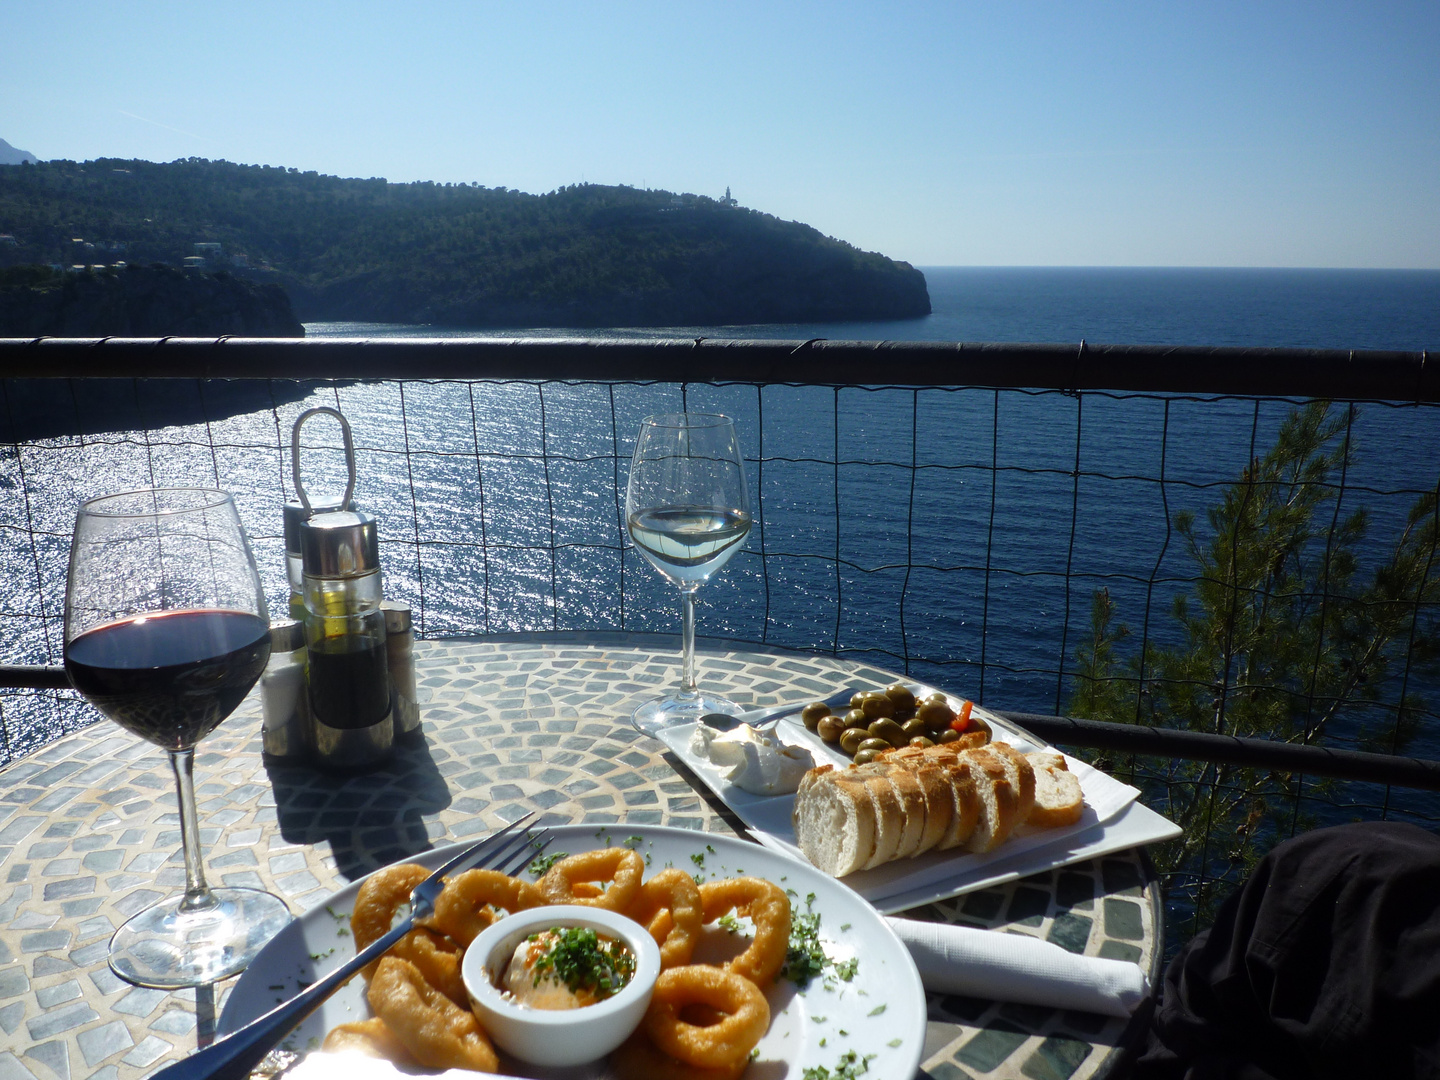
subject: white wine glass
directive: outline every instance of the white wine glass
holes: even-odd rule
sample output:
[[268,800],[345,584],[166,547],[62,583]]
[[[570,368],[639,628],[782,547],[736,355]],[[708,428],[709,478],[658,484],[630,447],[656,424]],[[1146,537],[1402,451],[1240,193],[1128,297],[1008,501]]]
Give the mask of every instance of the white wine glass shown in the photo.
[[634,713],[633,724],[650,735],[665,727],[693,721],[710,712],[738,713],[739,706],[725,698],[699,693],[694,652],[695,619],[694,595],[699,586],[722,568],[744,543],[752,524],[746,477],[733,419],[721,414],[675,413],[648,417],[642,422],[631,465],[626,495],[626,518],[629,535],[646,560],[680,588],[682,603],[682,673],[680,687],[669,695],[643,703]]
[[110,944],[109,965],[123,979],[142,986],[173,988],[205,985],[240,971],[292,916],[283,900],[259,889],[208,887],[202,864],[193,780],[194,746],[233,711],[261,675],[271,652],[267,610],[255,563],[232,497],[223,491],[198,488],[142,489],[90,500],[79,507],[71,548],[65,605],[65,668],[72,684],[111,721],[167,751],[176,781],[186,889],[137,913],[117,930]]

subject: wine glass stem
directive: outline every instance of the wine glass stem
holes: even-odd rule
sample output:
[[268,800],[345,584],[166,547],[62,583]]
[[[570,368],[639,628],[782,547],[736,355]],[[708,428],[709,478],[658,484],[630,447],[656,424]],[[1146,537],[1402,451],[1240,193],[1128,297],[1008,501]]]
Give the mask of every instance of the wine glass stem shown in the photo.
[[213,905],[215,901],[206,883],[204,874],[193,781],[193,747],[177,751],[168,751],[177,786],[182,844],[186,875],[185,896],[180,908],[181,912],[202,910]]
[[684,696],[693,696],[698,693],[695,657],[695,605],[694,596],[697,585],[681,586],[682,604],[682,666],[680,694]]

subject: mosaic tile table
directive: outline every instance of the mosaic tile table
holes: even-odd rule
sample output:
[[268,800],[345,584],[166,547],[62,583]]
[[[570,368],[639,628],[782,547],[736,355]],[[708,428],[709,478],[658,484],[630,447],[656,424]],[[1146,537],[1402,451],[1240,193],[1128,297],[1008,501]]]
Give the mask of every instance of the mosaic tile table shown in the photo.
[[[480,834],[535,808],[550,821],[632,822],[731,833],[723,808],[681,774],[659,743],[638,734],[625,721],[635,701],[679,680],[673,639],[577,633],[419,644],[425,745],[400,752],[385,771],[348,781],[261,759],[255,696],[198,747],[195,769],[201,828],[210,880],[272,890],[303,912],[352,879],[417,851]],[[132,987],[112,975],[104,961],[110,934],[128,915],[184,883],[172,781],[163,752],[104,722],[51,744],[0,774],[0,1080],[136,1080],[210,1039],[229,984],[176,993]],[[1041,937],[1078,952],[1136,961],[1154,975],[1164,943],[1158,892],[1142,853],[1131,852],[1065,868],[920,909],[914,915]],[[1088,1078],[1107,1073],[1130,1025],[1116,1019],[966,998],[931,996],[924,1074],[936,1080],[972,1077]],[[852,683],[885,685],[894,674],[828,657],[701,644],[701,685],[759,707]]]

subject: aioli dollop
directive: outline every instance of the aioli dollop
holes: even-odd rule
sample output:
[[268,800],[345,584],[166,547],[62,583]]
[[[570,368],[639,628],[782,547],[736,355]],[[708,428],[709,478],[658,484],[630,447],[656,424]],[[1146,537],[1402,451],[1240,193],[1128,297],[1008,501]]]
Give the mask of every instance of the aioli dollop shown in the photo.
[[760,730],[743,724],[732,731],[720,735],[702,725],[697,726],[689,744],[690,752],[730,771],[724,775],[727,781],[750,793],[764,795],[788,794],[797,791],[801,779],[815,764],[813,755],[808,749],[783,743],[772,731]]
[[635,970],[635,958],[622,943],[589,927],[553,928],[530,935],[518,944],[506,968],[499,985],[509,999],[525,1007],[548,1010],[576,1009],[594,1004],[618,993],[632,978]]

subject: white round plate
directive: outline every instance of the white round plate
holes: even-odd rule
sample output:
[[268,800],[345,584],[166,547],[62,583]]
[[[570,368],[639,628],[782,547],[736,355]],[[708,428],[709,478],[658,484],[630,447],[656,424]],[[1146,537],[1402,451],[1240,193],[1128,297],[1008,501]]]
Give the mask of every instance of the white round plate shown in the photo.
[[[857,1065],[868,1059],[869,1075],[906,1080],[914,1075],[922,1055],[926,1028],[926,996],[909,953],[876,909],[844,885],[809,866],[748,842],[712,834],[654,826],[582,825],[553,826],[554,839],[546,853],[573,853],[618,844],[632,847],[647,859],[647,876],[673,864],[706,880],[743,875],[764,877],[789,892],[796,917],[809,912],[819,916],[818,936],[831,964],[802,991],[782,978],[767,992],[773,1019],[744,1080],[797,1080],[806,1069],[824,1066],[834,1073],[852,1051]],[[242,975],[226,1000],[218,1034],[228,1034],[282,1002],[354,954],[348,919],[361,882],[353,883],[284,928]],[[315,1050],[332,1026],[368,1017],[363,981],[358,976],[331,998],[281,1045],[296,1051]],[[696,959],[716,959],[739,950],[746,939],[712,925]],[[459,848],[454,846],[421,853],[406,861],[437,867]],[[557,1074],[502,1057],[502,1067],[517,1075],[543,1077]],[[565,1070],[566,1080],[609,1077],[603,1060],[584,1071]]]

